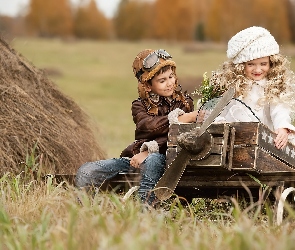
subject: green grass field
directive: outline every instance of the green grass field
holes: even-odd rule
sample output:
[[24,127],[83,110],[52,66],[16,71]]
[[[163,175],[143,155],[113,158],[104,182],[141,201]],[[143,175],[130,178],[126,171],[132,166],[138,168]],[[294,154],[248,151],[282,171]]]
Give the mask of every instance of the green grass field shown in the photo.
[[[143,210],[140,202],[134,198],[124,201],[123,196],[111,193],[90,196],[68,185],[56,185],[50,176],[45,181],[26,179],[8,174],[0,178],[0,249],[44,249],[77,250],[81,249],[130,250],[218,249],[235,250],[240,249],[263,250],[288,250],[294,249],[295,232],[294,227],[295,210],[289,209],[289,216],[280,227],[273,225],[273,209],[267,205],[261,207],[253,204],[253,209],[232,199],[232,205],[199,199],[190,204],[180,203],[180,197],[173,197],[156,210]],[[125,146],[133,140],[134,126],[131,119],[130,108],[132,100],[137,98],[136,82],[131,69],[131,65],[136,54],[144,48],[164,48],[173,55],[178,65],[177,72],[185,88],[192,89],[198,85],[203,73],[213,71],[225,58],[225,47],[221,45],[207,45],[143,42],[134,43],[120,42],[69,41],[16,38],[11,42],[13,47],[40,68],[45,68],[54,74],[50,76],[63,92],[72,98],[87,112],[98,129],[97,138],[110,157],[117,157]],[[79,196],[82,205],[76,200]]]
[[[145,48],[164,48],[172,55],[177,64],[177,74],[183,89],[191,93],[200,83],[204,72],[208,72],[208,77],[226,58],[226,45],[218,44],[183,44],[170,42],[168,43],[151,41],[139,42],[99,41],[64,41],[57,39],[46,40],[27,38],[15,38],[12,42],[13,47],[39,68],[45,68],[56,74],[48,75],[64,93],[75,100],[91,118],[98,130],[96,138],[109,157],[117,157],[126,146],[134,140],[134,125],[131,115],[131,102],[138,97],[137,92],[137,83],[132,71],[131,66],[136,55]],[[293,52],[290,48],[286,47],[286,52]],[[295,63],[291,66],[295,69]]]
[[15,38],[11,45],[30,61],[39,68],[45,68],[56,74],[48,75],[64,93],[74,99],[89,115],[99,130],[97,134],[97,138],[103,149],[107,152],[109,157],[117,157],[125,147],[134,140],[134,126],[131,115],[131,102],[137,98],[137,83],[132,71],[131,66],[136,55],[142,50],[146,48],[164,48],[172,55],[177,64],[177,73],[184,90],[186,89],[191,93],[198,84],[204,72],[210,72],[216,68],[225,58],[225,48],[218,46],[212,47],[190,44],[146,42],[139,42],[135,43],[111,41],[70,41]]

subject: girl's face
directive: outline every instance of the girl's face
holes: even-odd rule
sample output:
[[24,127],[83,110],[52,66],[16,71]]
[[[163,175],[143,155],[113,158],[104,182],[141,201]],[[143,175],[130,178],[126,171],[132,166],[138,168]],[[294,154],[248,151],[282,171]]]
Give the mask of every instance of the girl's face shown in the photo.
[[174,87],[176,79],[175,76],[174,72],[170,69],[165,72],[158,75],[152,78],[151,82],[152,84],[152,86],[148,86],[147,89],[148,91],[152,91],[152,92],[161,96],[168,97],[172,95],[174,91]]
[[245,63],[245,74],[247,78],[257,81],[261,80],[266,77],[267,74],[270,69],[270,61],[269,56],[267,57],[265,57],[252,60]]

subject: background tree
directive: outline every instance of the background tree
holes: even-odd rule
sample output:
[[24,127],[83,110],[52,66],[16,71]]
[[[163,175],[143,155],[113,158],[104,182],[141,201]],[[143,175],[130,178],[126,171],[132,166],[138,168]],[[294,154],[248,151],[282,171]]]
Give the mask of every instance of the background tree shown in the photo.
[[195,11],[195,27],[194,36],[195,40],[204,41],[205,39],[205,25],[209,10],[213,0],[194,0],[194,4],[192,7]]
[[291,41],[294,43],[295,43],[295,0],[284,0],[282,1],[286,1],[286,5],[288,6],[288,18],[290,30]]
[[[20,30],[29,30],[32,34],[36,34],[42,36],[66,36],[73,35],[84,38],[103,39],[113,36],[119,39],[135,40],[148,39],[161,39],[179,41],[191,41],[196,40],[203,41],[226,42],[235,34],[239,31],[251,26],[261,26],[267,28],[275,36],[279,43],[295,42],[295,0],[184,0],[121,0],[119,4],[117,12],[112,20],[107,19],[97,7],[94,0],[81,0],[75,12],[72,11],[72,0],[52,0],[48,1],[40,0],[30,0],[29,7],[29,11],[26,17],[26,26]],[[8,29],[13,30],[10,24]]]
[[291,40],[294,44],[295,42],[295,0],[286,0],[288,3],[288,14],[290,27],[291,35]]
[[222,18],[221,14],[219,12],[223,9],[221,0],[220,1],[216,0],[214,0],[212,4],[210,9],[209,9],[205,27],[205,31],[207,40],[212,40],[216,41],[221,40],[220,27],[223,25],[219,23]]
[[[253,23],[253,18],[254,18],[251,7],[251,0],[241,0],[237,1],[231,0],[213,0],[211,7],[208,12],[206,23],[205,31],[207,39],[210,40],[220,42],[220,41],[225,42],[229,40],[232,36],[241,30],[251,26],[255,25],[255,20]],[[254,8],[259,8],[256,3]]]
[[74,20],[74,35],[77,37],[82,38],[101,39],[105,39],[110,37],[110,23],[108,19],[103,15],[101,11],[99,11],[96,4],[94,0],[90,0],[86,5],[80,5],[77,9]]
[[[269,30],[279,43],[289,42],[291,36],[289,23],[288,16],[288,5],[287,1],[267,0],[257,0],[254,2],[258,5],[258,9],[252,5],[252,15],[254,18],[255,23],[252,25],[258,25],[263,27]],[[259,11],[259,7],[264,11]]]
[[187,1],[179,0],[174,0],[173,3],[169,0],[156,0],[154,4],[153,12],[153,16],[150,18],[153,22],[152,33],[153,37],[160,39],[179,40],[193,40],[196,26],[196,10],[194,7],[194,0],[185,0]]
[[121,39],[136,40],[148,38],[151,36],[151,19],[153,16],[151,5],[151,3],[143,1],[122,0],[118,8],[118,10],[114,19],[114,23],[115,31],[117,38]]
[[26,18],[27,25],[32,33],[42,36],[50,37],[51,36],[68,36],[72,34],[73,23],[71,9],[70,4],[68,0],[52,0],[48,1],[38,0],[31,0],[29,7],[29,12]]
[[287,7],[286,1],[268,0],[241,0],[237,1],[231,0],[213,0],[211,7],[208,12],[206,23],[205,32],[208,40],[219,41],[227,41],[236,33],[241,30],[251,26],[261,26],[270,30],[271,33],[277,38],[279,42],[284,42],[290,40],[290,32],[287,15]]

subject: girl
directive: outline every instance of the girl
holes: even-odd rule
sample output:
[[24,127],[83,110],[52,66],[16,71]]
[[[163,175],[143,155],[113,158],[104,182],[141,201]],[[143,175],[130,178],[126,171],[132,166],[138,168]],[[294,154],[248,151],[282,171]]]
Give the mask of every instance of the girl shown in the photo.
[[[279,53],[279,46],[269,31],[261,27],[251,27],[241,31],[231,38],[228,43],[227,56],[229,60],[223,63],[222,68],[213,73],[209,83],[214,86],[216,92],[227,90],[230,86],[234,86],[236,90],[236,98],[247,104],[258,119],[277,134],[274,141],[275,145],[278,149],[284,148],[289,140],[294,138],[295,127],[291,123],[291,113],[294,112],[295,104],[294,91],[295,78],[294,74],[289,68],[289,60]],[[236,105],[229,105],[216,120],[217,122],[224,121],[230,122],[239,121],[236,116],[241,116],[241,112],[236,112]],[[239,115],[234,116],[234,112]]]

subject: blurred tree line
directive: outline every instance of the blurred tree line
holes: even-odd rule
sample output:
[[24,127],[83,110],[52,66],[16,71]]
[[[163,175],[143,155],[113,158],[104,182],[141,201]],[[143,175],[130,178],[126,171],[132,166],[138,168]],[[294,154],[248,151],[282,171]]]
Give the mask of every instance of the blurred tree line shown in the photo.
[[32,35],[44,37],[71,37],[97,39],[122,39],[126,40],[159,39],[178,41],[204,41],[225,42],[234,34],[243,29],[252,26],[261,26],[267,28],[276,38],[280,42],[295,42],[295,0],[175,0],[121,0],[113,18],[109,19],[99,10],[94,0],[82,0],[74,7],[69,0],[30,0],[28,11],[23,17],[11,18],[4,16],[0,17],[0,31],[6,30],[16,35]]

